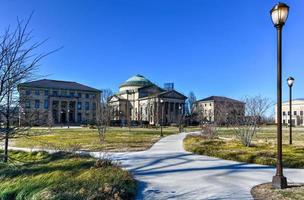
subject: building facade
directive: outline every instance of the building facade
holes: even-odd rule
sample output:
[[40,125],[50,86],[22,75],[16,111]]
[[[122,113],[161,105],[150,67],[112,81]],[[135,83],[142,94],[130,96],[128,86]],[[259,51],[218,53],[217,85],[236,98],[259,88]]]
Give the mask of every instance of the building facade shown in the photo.
[[18,89],[20,101],[20,119],[25,123],[29,123],[29,119],[34,125],[72,124],[94,123],[96,119],[96,110],[100,103],[101,91],[75,82],[52,80],[44,79],[35,81],[22,83],[23,84],[18,85]]
[[175,123],[179,123],[183,115],[183,113],[186,97],[172,88],[166,90],[161,88],[147,79],[141,75],[135,75],[127,80],[127,81],[120,85],[118,93],[109,98],[109,104],[112,110],[112,120],[116,121],[120,121],[125,124],[129,122],[145,123],[152,125],[158,125],[162,123],[169,125]]
[[[289,125],[290,123],[290,113],[292,118],[292,125],[295,126],[304,126],[303,120],[304,116],[304,99],[295,99],[293,100],[292,101],[292,114],[289,110],[289,101],[283,102],[282,105],[282,123],[286,125]],[[277,106],[275,106],[275,121],[277,124]]]
[[196,101],[195,104],[194,109],[194,113],[196,113],[197,117],[200,122],[208,122],[213,123],[215,122],[219,124],[223,124],[227,123],[230,118],[231,123],[234,117],[239,116],[244,116],[245,114],[245,103],[237,100],[225,97],[219,96],[212,96]]

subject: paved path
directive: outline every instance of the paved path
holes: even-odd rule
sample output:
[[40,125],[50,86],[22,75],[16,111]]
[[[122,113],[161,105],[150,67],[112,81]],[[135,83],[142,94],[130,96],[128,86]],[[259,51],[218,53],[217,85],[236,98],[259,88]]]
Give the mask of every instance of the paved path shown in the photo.
[[[164,138],[155,144],[151,149],[142,152],[122,153],[118,153],[111,155],[116,159],[120,161],[124,167],[132,172],[140,183],[137,196],[137,199],[157,199],[161,200],[166,199],[178,199],[185,200],[212,199],[216,200],[223,199],[242,199],[251,199],[250,190],[253,186],[261,183],[271,181],[276,169],[272,167],[252,164],[248,164],[197,155],[184,151],[182,143],[183,139],[187,133],[174,135]],[[286,169],[285,174],[290,182],[304,182],[304,169]],[[95,157],[99,156],[96,152]]]
[[[184,151],[182,143],[186,133],[173,135],[163,138],[147,151],[137,152],[113,153],[108,155],[121,162],[122,166],[131,171],[139,182],[137,195],[137,199],[148,199],[155,200],[174,199],[189,200],[212,199],[216,200],[225,199],[229,200],[238,199],[242,200],[251,199],[250,190],[253,186],[261,183],[270,181],[276,170],[273,167],[235,162],[204,156],[197,155]],[[286,169],[285,174],[290,182],[304,182],[304,169]],[[90,154],[96,157],[103,157],[103,153],[92,152]],[[25,149],[17,148],[23,150]]]

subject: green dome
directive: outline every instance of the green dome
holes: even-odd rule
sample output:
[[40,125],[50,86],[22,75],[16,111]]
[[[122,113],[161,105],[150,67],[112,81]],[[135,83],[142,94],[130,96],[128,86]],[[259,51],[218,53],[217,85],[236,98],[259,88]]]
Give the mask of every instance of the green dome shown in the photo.
[[138,75],[133,76],[127,80],[122,84],[121,85],[120,87],[129,86],[149,86],[154,84],[149,80],[147,79],[143,76],[138,74]]

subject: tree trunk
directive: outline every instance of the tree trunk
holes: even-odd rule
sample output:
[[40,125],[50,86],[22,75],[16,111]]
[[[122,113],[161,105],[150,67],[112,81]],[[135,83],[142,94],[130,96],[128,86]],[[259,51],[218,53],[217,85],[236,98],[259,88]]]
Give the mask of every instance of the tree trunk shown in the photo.
[[6,118],[7,121],[6,126],[5,138],[4,153],[4,162],[6,163],[8,160],[8,147],[10,126],[10,122],[9,118],[10,114],[10,95],[8,91],[7,98],[7,103]]

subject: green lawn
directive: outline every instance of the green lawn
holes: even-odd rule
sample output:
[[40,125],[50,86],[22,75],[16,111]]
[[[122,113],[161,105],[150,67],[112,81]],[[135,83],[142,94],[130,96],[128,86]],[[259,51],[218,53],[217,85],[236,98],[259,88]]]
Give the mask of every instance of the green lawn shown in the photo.
[[72,199],[76,200],[95,199],[133,199],[135,194],[136,187],[136,183],[133,178],[128,172],[123,170],[113,163],[108,163],[96,162],[96,159],[86,156],[79,156],[63,153],[48,154],[44,152],[38,152],[30,153],[10,151],[10,164],[5,164],[0,161],[0,200],[9,200],[14,199],[19,200],[30,199],[41,200],[48,199],[57,200]]
[[[252,147],[246,147],[241,144],[238,140],[232,139],[229,140],[220,138],[211,139],[201,136],[188,135],[184,141],[184,146],[187,151],[193,152],[197,154],[210,156],[224,159],[250,163],[254,163],[266,165],[275,165],[276,161],[276,146],[271,143],[266,143],[259,142],[255,143]],[[283,144],[283,164],[285,167],[300,168],[304,168],[304,146],[289,145]]]
[[[145,150],[149,148],[156,142],[160,139],[160,129],[136,128],[131,128],[131,131],[127,128],[109,128],[106,134],[105,140],[104,142],[100,142],[97,131],[96,129],[82,128],[58,129],[39,129],[37,128],[30,131],[31,136],[19,138],[12,141],[11,146],[24,147],[34,148],[34,147],[51,149],[70,150],[81,150],[100,151],[104,150],[109,151],[136,151]],[[168,127],[163,129],[164,136],[178,133],[178,128],[174,127]]]

